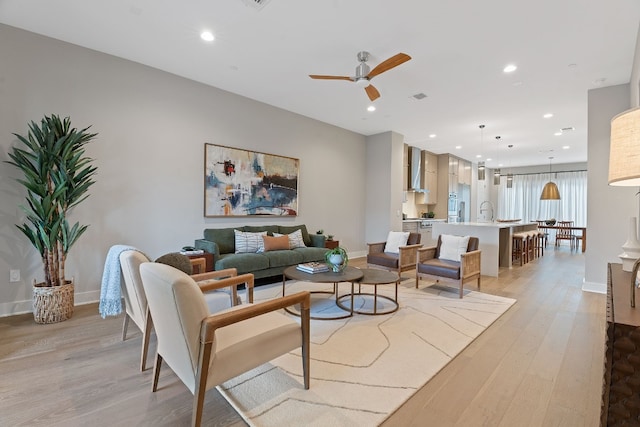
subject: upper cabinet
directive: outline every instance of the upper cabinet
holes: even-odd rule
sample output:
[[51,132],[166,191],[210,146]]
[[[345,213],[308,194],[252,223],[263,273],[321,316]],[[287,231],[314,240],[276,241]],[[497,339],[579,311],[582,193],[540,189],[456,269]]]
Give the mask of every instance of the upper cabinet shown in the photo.
[[410,175],[409,152],[409,146],[406,144],[404,144],[403,157],[403,191],[407,191],[409,188]]
[[472,169],[471,162],[459,158],[458,163],[458,184],[471,185]]
[[438,156],[432,153],[423,150],[421,153],[421,161],[423,168],[423,188],[425,192],[416,193],[416,203],[421,204],[433,204],[437,203],[438,189]]

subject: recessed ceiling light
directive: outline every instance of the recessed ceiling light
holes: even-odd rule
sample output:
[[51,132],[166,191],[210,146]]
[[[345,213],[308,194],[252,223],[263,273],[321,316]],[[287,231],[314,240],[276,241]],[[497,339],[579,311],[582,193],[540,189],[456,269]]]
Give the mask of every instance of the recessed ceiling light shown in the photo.
[[561,136],[562,134],[562,132],[560,131],[556,132],[553,134],[556,136]]
[[547,113],[543,115],[543,118],[549,118],[553,117],[553,114],[551,113]]
[[437,135],[435,134],[431,134],[430,133],[429,138],[436,138]]
[[570,148],[570,146],[566,145],[566,146],[561,147],[566,150]]
[[482,158],[482,156],[483,155],[480,154],[476,155],[476,158]]
[[510,73],[516,70],[517,68],[517,66],[512,64],[509,64],[502,70],[506,73]]
[[204,41],[208,41],[209,42],[213,41],[215,38],[213,34],[211,32],[207,31],[203,31],[200,36]]
[[460,149],[463,147],[459,145],[454,147],[456,148],[454,149]]
[[376,107],[372,105],[371,105],[367,107],[367,111],[372,112],[376,110]]
[[486,161],[492,161],[492,158],[487,158]]

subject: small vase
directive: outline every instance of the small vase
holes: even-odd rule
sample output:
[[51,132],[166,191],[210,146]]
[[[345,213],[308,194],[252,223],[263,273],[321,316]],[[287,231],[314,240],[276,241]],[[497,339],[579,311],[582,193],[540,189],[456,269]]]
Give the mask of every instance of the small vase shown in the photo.
[[629,221],[629,231],[627,241],[622,245],[623,253],[619,255],[622,261],[624,271],[632,272],[633,265],[638,258],[640,258],[640,241],[638,241],[637,224],[636,217],[631,217]]
[[342,270],[342,266],[344,261],[342,255],[337,254],[333,254],[329,256],[328,260],[333,272],[339,272]]

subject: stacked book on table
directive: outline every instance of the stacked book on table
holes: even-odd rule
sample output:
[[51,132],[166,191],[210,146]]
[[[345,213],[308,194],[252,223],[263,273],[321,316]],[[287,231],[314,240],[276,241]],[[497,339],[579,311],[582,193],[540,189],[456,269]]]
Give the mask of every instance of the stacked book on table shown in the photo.
[[327,264],[319,262],[310,262],[297,265],[297,269],[303,272],[309,273],[311,274],[316,273],[329,272],[330,270]]

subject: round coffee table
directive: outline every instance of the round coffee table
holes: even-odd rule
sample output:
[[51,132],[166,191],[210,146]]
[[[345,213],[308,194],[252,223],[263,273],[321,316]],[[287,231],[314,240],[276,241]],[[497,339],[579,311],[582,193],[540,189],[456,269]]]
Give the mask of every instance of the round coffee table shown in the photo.
[[[398,273],[379,269],[362,269],[363,274],[362,278],[358,281],[358,293],[354,293],[352,287],[351,303],[351,307],[347,307],[343,305],[341,300],[350,295],[344,295],[336,300],[336,304],[341,308],[345,310],[350,310],[358,314],[373,315],[383,315],[395,312],[399,309],[398,298],[398,286],[400,281],[400,277]],[[355,310],[353,307],[353,299],[354,295],[361,296],[373,296],[373,311]],[[390,284],[395,283],[395,298],[388,297],[384,295],[378,295],[378,285]],[[378,311],[377,307],[378,297],[389,301],[393,304],[391,308],[383,311]],[[374,285],[374,294],[361,292],[361,285]]]
[[[351,296],[352,307],[353,305],[354,283],[363,276],[363,270],[353,267],[348,266],[341,272],[306,273],[297,269],[296,266],[290,266],[283,271],[283,281],[282,296],[285,297],[286,284],[286,280],[290,279],[315,283],[333,283],[333,291],[311,291],[310,293],[314,293],[335,294],[336,298],[336,305],[343,310],[348,311],[344,316],[321,317],[311,316],[312,319],[321,320],[334,320],[341,319],[353,316],[353,310],[342,307],[338,303],[338,283],[347,282],[351,282],[351,293],[344,296]],[[289,313],[295,315],[299,315],[298,313],[292,312],[289,308],[284,309]]]

